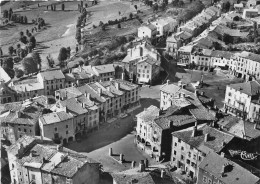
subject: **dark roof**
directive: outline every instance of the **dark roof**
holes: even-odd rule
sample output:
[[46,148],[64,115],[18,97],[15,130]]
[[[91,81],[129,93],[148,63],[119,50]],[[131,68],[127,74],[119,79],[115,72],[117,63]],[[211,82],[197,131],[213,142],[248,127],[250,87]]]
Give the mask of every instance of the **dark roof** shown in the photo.
[[[255,184],[259,182],[260,178],[256,176],[249,171],[242,167],[236,163],[226,158],[224,158],[217,154],[212,152],[205,157],[199,166],[199,168],[203,169],[204,171],[208,172],[222,182],[228,184]],[[224,176],[222,176],[222,169],[225,164],[227,165],[226,168],[227,168],[225,174],[224,172]]]
[[76,98],[69,98],[71,99],[67,99],[63,101],[60,101],[61,105],[67,108],[68,111],[73,113],[77,115],[84,114],[88,112],[88,110],[86,108],[82,107],[82,104],[78,102]]
[[213,112],[208,109],[204,108],[206,107],[200,106],[198,107],[200,108],[190,109],[190,113],[194,116],[195,119],[205,121],[205,120],[212,121],[216,120],[215,114],[213,114]]
[[250,96],[258,95],[257,94],[259,91],[260,93],[260,84],[256,81],[249,81],[247,82],[242,83],[230,84],[229,86],[234,89],[241,92],[242,93],[244,93]]
[[253,53],[245,51],[244,51],[240,53],[237,53],[237,55],[243,58],[244,58],[254,61],[260,62],[260,55],[258,54]]
[[[234,137],[234,136],[227,133],[221,132],[221,131],[206,125],[203,125],[198,127],[197,132],[195,137],[192,137],[193,127],[186,129],[178,131],[172,133],[173,137],[176,137],[180,139],[191,146],[205,152],[205,151],[208,152],[208,148],[218,153],[219,152],[225,147],[225,145],[229,143]],[[205,134],[209,134],[209,138],[207,142],[204,141],[205,135]]]

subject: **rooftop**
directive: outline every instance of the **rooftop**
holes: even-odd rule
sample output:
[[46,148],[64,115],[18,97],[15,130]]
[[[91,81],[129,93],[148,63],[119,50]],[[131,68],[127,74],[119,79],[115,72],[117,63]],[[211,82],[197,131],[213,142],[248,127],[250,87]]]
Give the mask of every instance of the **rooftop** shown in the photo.
[[[141,184],[173,184],[175,183],[172,179],[170,174],[168,170],[165,166],[161,165],[157,166],[152,166],[145,169],[145,171],[141,172],[140,172],[139,168],[135,168],[120,172],[114,173],[112,173],[112,176],[114,180],[117,184],[136,183]],[[163,178],[161,178],[161,172],[162,168],[165,172],[165,174]]]
[[57,112],[45,114],[40,117],[41,122],[42,120],[43,125],[53,124],[55,123],[59,123],[63,121],[65,121],[72,118],[73,116],[71,114],[61,111],[62,112]]
[[72,177],[81,169],[87,164],[99,164],[94,160],[90,158],[85,154],[78,153],[63,147],[61,149],[57,149],[57,145],[50,140],[41,141],[41,140],[34,137],[26,136],[21,137],[18,141],[9,147],[7,151],[12,151],[12,153],[18,152],[21,147],[21,142],[25,149],[20,151],[20,155],[18,158],[18,162],[24,166],[27,167],[40,168],[45,171],[63,176],[70,178]]
[[[173,137],[176,137],[180,139],[191,146],[196,148],[201,151],[206,153],[211,150],[218,153],[234,138],[234,136],[230,134],[222,132],[223,131],[218,130],[207,125],[199,125],[197,129],[196,133],[194,137],[192,137],[193,127],[178,131],[172,133]],[[209,137],[207,142],[204,140],[206,133]]]
[[237,56],[247,59],[258,62],[260,62],[260,55],[259,54],[255,54],[247,51],[244,51],[240,53],[236,53],[236,57]]
[[41,72],[37,75],[40,75],[43,79],[44,81],[47,80],[61,79],[65,79],[65,77],[61,70],[50,70],[48,71]]
[[234,135],[243,139],[246,139],[250,141],[259,137],[260,137],[260,125],[256,125],[255,123],[248,122],[234,116],[232,116],[230,115],[225,117],[216,123],[224,130]]
[[95,71],[99,74],[107,73],[111,72],[115,72],[115,69],[113,64],[108,64],[104,65],[100,65],[96,66],[93,67],[94,71]]
[[[256,176],[249,171],[242,167],[236,163],[226,158],[224,158],[217,154],[212,152],[205,157],[199,166],[199,168],[203,169],[204,171],[208,172],[218,179],[224,183],[231,184],[243,184],[247,183],[254,184],[258,183],[260,181],[259,177]],[[223,166],[226,164],[224,175],[222,177],[222,172]]]
[[250,96],[252,96],[259,95],[260,89],[260,83],[256,81],[249,81],[247,82],[234,84],[230,84],[229,87],[241,92],[242,93],[244,93]]
[[140,113],[136,115],[137,117],[142,119],[143,121],[147,122],[152,121],[157,117],[159,116],[159,111],[161,110],[157,107],[152,105]]

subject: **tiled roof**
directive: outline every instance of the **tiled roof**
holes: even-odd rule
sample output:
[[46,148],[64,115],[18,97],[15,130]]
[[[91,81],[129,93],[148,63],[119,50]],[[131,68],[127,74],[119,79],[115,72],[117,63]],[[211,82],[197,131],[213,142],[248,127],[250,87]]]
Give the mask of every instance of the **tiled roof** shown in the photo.
[[41,75],[41,76],[44,80],[48,80],[61,79],[65,79],[65,77],[61,70],[50,70],[48,71],[41,72],[37,75]]
[[156,124],[161,128],[164,130],[165,129],[170,129],[171,128],[170,123],[171,125],[171,122],[168,118],[164,117],[160,117],[158,118],[157,118],[154,120],[155,124]]
[[71,114],[61,111],[62,112],[57,112],[45,114],[40,117],[40,118],[43,123],[43,125],[48,124],[58,123],[64,121],[65,121],[72,118],[73,116]]
[[143,121],[147,122],[149,121],[153,121],[155,118],[159,116],[159,111],[161,110],[157,107],[152,105],[140,113],[136,115],[137,117],[142,119]]
[[244,93],[250,96],[254,96],[257,95],[258,92],[260,92],[260,84],[256,81],[249,81],[247,82],[234,84],[230,84],[229,87],[241,92],[242,93]]
[[[175,184],[175,182],[173,181],[169,172],[165,167],[161,166],[152,166],[147,168],[146,169],[146,170],[142,172],[139,171],[139,168],[130,169],[125,171],[114,173],[112,173],[112,176],[115,182],[118,184],[136,183],[141,184]],[[161,178],[161,169],[163,169],[165,170],[165,174],[163,178]]]
[[173,126],[177,127],[189,124],[193,124],[192,125],[196,122],[196,119],[191,116],[190,114],[185,113],[181,114],[183,113],[180,114],[176,114],[168,117],[166,118],[173,122]]
[[94,72],[95,71],[99,74],[107,73],[111,72],[115,72],[115,69],[113,64],[108,64],[104,65],[100,65],[92,67],[94,68]]
[[[23,136],[22,138],[18,139],[18,141],[14,144],[9,147],[7,150],[14,154],[17,154],[20,143],[22,143],[25,149],[22,155],[18,158],[18,162],[26,167],[33,167],[40,168],[44,171],[46,171],[49,173],[56,174],[70,178],[71,178],[79,171],[86,168],[85,165],[88,164],[100,164],[94,160],[90,158],[85,154],[78,153],[74,151],[70,150],[64,147],[63,150],[57,150],[57,145],[50,140],[46,140],[42,141],[38,138],[27,136]],[[43,162],[44,159],[48,162]]]
[[62,106],[67,108],[68,112],[70,112],[77,115],[84,114],[88,112],[88,110],[84,107],[82,107],[82,104],[78,102],[76,98],[70,98],[63,101],[60,101],[60,102]]
[[214,57],[221,58],[222,57],[228,59],[229,59],[234,55],[230,52],[226,51],[213,50],[211,53],[211,56]]
[[41,96],[30,99],[29,99],[24,102],[19,102],[8,104],[4,104],[3,112],[7,112],[0,116],[1,121],[8,122],[6,123],[22,124],[35,125],[37,122],[44,109],[50,109],[52,105],[48,105],[46,102],[46,97],[44,96]]
[[56,92],[59,93],[61,98],[70,98],[77,97],[83,94],[77,89],[79,88],[77,88],[73,86],[74,87],[70,87],[57,90]]
[[140,63],[146,62],[151,65],[155,65],[160,66],[160,61],[156,59],[155,59],[148,54],[146,56],[142,57],[142,59],[138,61],[138,65]]
[[[110,88],[110,92],[115,95],[123,95],[124,93],[125,92],[121,91],[120,90],[116,88],[116,81],[112,80],[114,81],[108,81],[100,82],[98,83],[107,89],[109,87]],[[120,87],[120,84],[119,85]]]
[[136,84],[131,83],[131,82],[120,79],[115,79],[114,81],[119,83],[119,88],[123,90],[130,91],[138,88],[139,86]]
[[225,117],[216,123],[224,130],[227,131],[230,133],[243,139],[251,140],[260,137],[260,130],[258,126],[253,123],[246,121],[243,120],[233,116],[231,116],[230,115]]
[[38,83],[23,84],[18,84],[11,86],[11,89],[15,90],[17,93],[24,92],[28,92],[38,90],[43,90],[44,88],[44,87],[41,83],[37,82]]
[[209,110],[202,106],[200,106],[200,107],[192,109],[190,109],[190,113],[194,116],[195,119],[205,121],[205,120],[209,121],[213,121],[217,119],[216,118],[214,114]]
[[[255,184],[259,182],[260,178],[256,176],[249,171],[242,167],[236,163],[226,158],[224,158],[217,154],[212,152],[205,157],[199,166],[199,168],[203,169],[204,171],[208,172],[222,182],[228,184]],[[227,170],[224,174],[224,176],[222,176],[222,171],[224,164],[227,164],[230,169],[225,169]]]
[[258,54],[251,53],[251,52],[244,51],[240,53],[235,54],[238,56],[246,59],[247,59],[258,62],[260,62],[260,55]]
[[77,89],[83,94],[88,93],[90,94],[91,100],[92,100],[97,103],[102,103],[106,101],[102,96],[99,96],[98,92],[94,89],[92,88],[90,84],[86,84],[86,85],[78,87]]
[[[205,152],[206,149],[206,153],[208,150],[208,148],[213,151],[218,153],[219,152],[234,138],[234,136],[230,134],[222,132],[221,131],[206,125],[205,125],[198,126],[197,131],[195,137],[192,137],[193,127],[186,129],[178,131],[172,133],[173,136],[178,138],[180,139],[191,146],[196,148],[204,152]],[[204,141],[205,135],[205,134],[209,134],[209,138],[207,142]],[[207,149],[204,148],[206,147]]]
[[86,169],[86,167],[83,167],[87,164],[99,164],[99,163],[85,155],[78,153],[72,153],[74,154],[69,153],[69,155],[50,172],[56,174],[71,178],[78,172],[80,172],[81,169]]

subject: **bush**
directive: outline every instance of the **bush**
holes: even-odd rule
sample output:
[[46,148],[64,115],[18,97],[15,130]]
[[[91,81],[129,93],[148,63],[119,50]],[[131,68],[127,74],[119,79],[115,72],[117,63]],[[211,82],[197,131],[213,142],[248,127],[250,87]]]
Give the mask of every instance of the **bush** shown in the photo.
[[23,70],[15,68],[14,71],[15,71],[15,75],[17,78],[21,78],[24,74]]
[[19,57],[17,56],[13,58],[14,63],[19,63],[22,59]]

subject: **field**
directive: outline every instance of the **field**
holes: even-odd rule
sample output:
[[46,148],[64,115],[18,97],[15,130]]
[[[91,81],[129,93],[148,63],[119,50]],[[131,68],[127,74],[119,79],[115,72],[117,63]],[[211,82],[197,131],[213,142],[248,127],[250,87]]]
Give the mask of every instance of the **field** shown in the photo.
[[[3,10],[13,7],[14,13],[27,16],[29,24],[25,25],[16,23],[10,25],[0,26],[1,33],[0,37],[1,41],[1,46],[4,53],[8,53],[8,47],[12,45],[12,46],[16,47],[20,31],[26,32],[26,29],[30,30],[36,26],[31,23],[31,20],[41,16],[45,21],[47,25],[46,28],[38,32],[34,35],[37,41],[37,50],[41,53],[41,57],[43,61],[43,69],[48,68],[46,60],[46,55],[51,54],[57,65],[57,57],[61,47],[70,47],[72,51],[72,56],[75,52],[76,42],[75,35],[76,29],[75,24],[80,13],[77,11],[79,2],[65,2],[65,11],[61,11],[61,6],[60,2],[56,2],[56,11],[50,11],[50,5],[47,11],[47,6],[55,2],[48,1],[50,2],[39,2],[39,8],[37,3],[26,3],[27,7],[23,9],[19,7],[25,4],[10,2],[5,4],[0,8]],[[91,31],[94,25],[98,25],[100,21],[105,23],[109,20],[119,19],[123,16],[129,16],[130,12],[136,12],[133,5],[129,2],[104,1],[100,1],[98,5],[92,6],[89,4],[87,10],[91,15],[87,22],[85,29]],[[130,32],[136,31],[136,27],[130,28],[131,26],[126,24],[122,24],[122,29],[119,30],[113,26],[106,34],[107,35],[111,34],[111,36],[128,34]],[[148,7],[141,6],[145,9]],[[120,10],[121,15],[118,14]],[[136,4],[141,8],[138,3]]]

